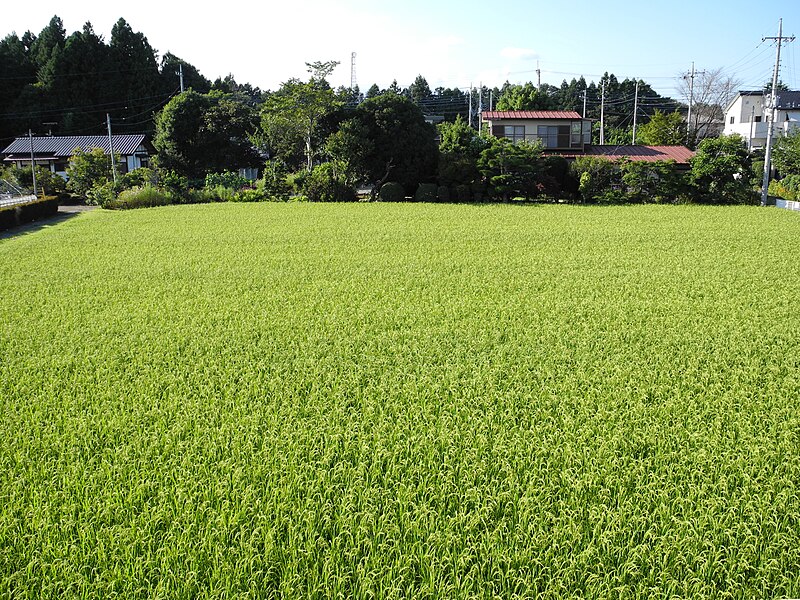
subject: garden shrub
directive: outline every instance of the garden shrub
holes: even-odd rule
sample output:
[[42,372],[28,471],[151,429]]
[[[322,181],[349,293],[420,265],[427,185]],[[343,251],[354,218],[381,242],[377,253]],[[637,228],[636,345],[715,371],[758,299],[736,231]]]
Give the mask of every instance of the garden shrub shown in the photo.
[[395,182],[387,182],[382,185],[379,194],[380,200],[386,202],[402,202],[405,197],[404,187],[399,183]]
[[435,202],[437,198],[438,185],[431,183],[420,183],[416,191],[414,198],[415,202]]
[[31,222],[54,215],[58,212],[59,201],[57,197],[51,196],[45,198],[21,204],[0,208],[0,230],[4,230],[20,224]]
[[210,173],[206,175],[204,188],[215,189],[219,187],[228,188],[237,191],[249,186],[251,182],[237,173],[230,171],[226,171],[221,173]]
[[345,165],[340,161],[332,161],[315,167],[304,181],[302,190],[309,201],[314,202],[352,202],[357,200],[357,194],[355,188],[347,182]]
[[450,202],[450,188],[446,186],[439,186],[437,189],[437,198],[439,202]]
[[471,187],[468,185],[463,184],[456,186],[456,198],[457,202],[465,203],[466,202],[471,202],[473,198]]

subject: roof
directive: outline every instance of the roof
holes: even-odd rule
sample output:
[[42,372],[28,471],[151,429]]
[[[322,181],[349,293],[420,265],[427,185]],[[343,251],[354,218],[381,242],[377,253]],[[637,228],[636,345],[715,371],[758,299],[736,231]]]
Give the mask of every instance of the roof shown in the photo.
[[[76,148],[87,150],[94,148],[101,148],[108,154],[109,142],[108,136],[44,136],[32,138],[34,154],[41,154],[45,153],[57,157],[70,157]],[[113,144],[114,152],[124,155],[132,155],[145,142],[145,134],[113,135]],[[18,138],[2,151],[2,154],[19,154],[30,155],[31,149],[31,139],[27,137]]]
[[684,146],[653,146],[631,145],[593,145],[586,147],[584,153],[562,154],[569,157],[590,156],[604,156],[610,159],[627,158],[633,161],[640,161],[651,162],[673,160],[679,164],[687,164],[696,153]]
[[483,120],[518,119],[584,119],[581,115],[574,111],[484,111],[482,115]]
[[[776,107],[780,110],[800,110],[800,91],[790,90],[779,90],[776,94]],[[763,89],[755,91],[740,90],[737,96],[731,100],[726,108],[727,113],[739,97],[746,96],[758,96],[766,98],[769,92]]]

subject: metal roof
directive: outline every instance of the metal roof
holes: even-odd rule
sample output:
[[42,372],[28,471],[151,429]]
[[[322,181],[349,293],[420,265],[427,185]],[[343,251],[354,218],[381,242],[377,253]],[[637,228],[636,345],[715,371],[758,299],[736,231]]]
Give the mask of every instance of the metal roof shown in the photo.
[[483,120],[518,119],[582,119],[581,115],[574,111],[487,111],[482,113]]
[[[32,137],[34,154],[46,154],[58,157],[70,157],[76,148],[80,148],[85,151],[94,148],[101,148],[108,154],[109,142],[108,136],[42,136],[44,137]],[[132,155],[144,142],[146,134],[113,135],[113,144],[114,152],[125,156]],[[2,154],[15,154],[30,155],[31,149],[31,140],[27,137],[19,137],[3,150]]]
[[653,146],[631,145],[593,145],[587,147],[583,153],[561,154],[568,157],[591,156],[602,156],[610,159],[627,158],[633,161],[640,161],[651,162],[673,160],[679,164],[688,164],[690,160],[696,153],[684,146]]

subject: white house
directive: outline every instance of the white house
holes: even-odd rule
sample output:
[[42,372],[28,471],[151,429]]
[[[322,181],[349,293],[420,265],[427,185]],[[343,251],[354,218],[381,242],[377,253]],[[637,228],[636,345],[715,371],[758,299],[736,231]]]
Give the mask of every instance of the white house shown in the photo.
[[[107,155],[109,151],[109,136],[41,136],[32,138],[24,137],[18,138],[3,150],[0,155],[5,163],[11,163],[17,167],[30,166],[31,160],[31,146],[33,146],[34,161],[38,166],[43,167],[66,178],[66,170],[70,157],[77,148],[86,151],[100,147]],[[112,136],[114,153],[120,156],[120,173],[126,173],[135,169],[148,166],[152,148],[146,141],[144,134],[121,134]]]
[[[766,147],[769,113],[767,106],[768,96],[765,91],[741,91],[728,106],[725,112],[725,127],[723,131],[724,135],[739,134],[747,141],[750,151]],[[800,91],[779,91],[776,95],[776,118],[773,130],[773,141],[777,138],[791,133],[795,128],[800,127]]]

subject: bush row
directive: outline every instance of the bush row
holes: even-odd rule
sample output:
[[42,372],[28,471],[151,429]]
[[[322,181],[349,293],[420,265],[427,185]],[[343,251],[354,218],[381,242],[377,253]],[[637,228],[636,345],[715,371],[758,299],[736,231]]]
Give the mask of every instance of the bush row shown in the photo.
[[42,199],[22,204],[4,207],[0,208],[0,231],[8,229],[15,226],[31,222],[55,215],[58,211],[59,201],[57,197],[46,197]]

